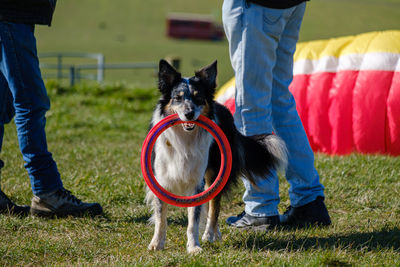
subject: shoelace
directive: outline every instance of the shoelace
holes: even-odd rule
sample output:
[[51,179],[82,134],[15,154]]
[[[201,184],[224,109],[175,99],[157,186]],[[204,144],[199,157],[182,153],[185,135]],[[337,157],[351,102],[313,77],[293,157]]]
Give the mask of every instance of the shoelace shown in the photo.
[[59,189],[61,190],[57,191],[57,195],[58,195],[63,198],[65,198],[69,201],[74,202],[78,204],[82,203],[81,202],[81,200],[76,197],[69,191],[65,189]]
[[247,212],[243,211],[241,213],[236,216],[240,219],[246,214],[246,213]]

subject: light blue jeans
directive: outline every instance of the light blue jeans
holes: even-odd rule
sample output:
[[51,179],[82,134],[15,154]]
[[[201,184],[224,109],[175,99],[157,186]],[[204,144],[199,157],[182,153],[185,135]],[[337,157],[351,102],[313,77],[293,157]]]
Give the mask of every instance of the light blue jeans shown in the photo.
[[[275,133],[285,141],[289,154],[289,164],[286,174],[286,178],[290,185],[289,194],[292,207],[302,206],[314,200],[319,196],[324,196],[324,187],[319,181],[319,176],[314,166],[314,155],[297,112],[295,100],[288,89],[293,77],[293,58],[300,28],[306,5],[305,3],[286,9],[272,9],[249,3],[245,0],[224,0],[223,7],[223,21],[225,32],[229,42],[230,56],[236,79],[236,111],[234,115],[236,126],[246,136]],[[272,176],[257,183],[257,187],[252,186],[247,180],[243,180],[246,189],[243,198],[246,213],[255,216],[273,216],[279,214],[277,208],[280,201],[279,192],[279,181],[275,172]]]
[[[10,122],[15,114],[15,121],[20,149],[31,181],[32,190],[35,195],[54,191],[62,187],[62,183],[60,177],[56,164],[47,148],[45,129],[46,120],[45,115],[50,106],[49,99],[41,76],[37,54],[33,25],[0,22],[0,150],[1,152],[4,130],[4,124]],[[0,159],[0,168],[3,167],[3,163]]]

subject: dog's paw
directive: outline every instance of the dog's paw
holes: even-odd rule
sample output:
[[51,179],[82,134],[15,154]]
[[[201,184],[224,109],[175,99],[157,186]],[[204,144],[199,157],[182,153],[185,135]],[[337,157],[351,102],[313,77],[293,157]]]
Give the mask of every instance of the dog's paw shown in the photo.
[[194,255],[198,254],[202,252],[202,248],[201,247],[196,245],[197,246],[189,246],[187,247],[187,251],[189,254],[193,254]]
[[204,233],[202,237],[202,241],[213,243],[214,241],[214,233],[208,232],[209,231],[205,232]]
[[160,242],[153,242],[153,241],[149,244],[148,249],[149,250],[160,250],[164,249],[164,243]]
[[218,241],[222,239],[222,236],[219,230],[218,229],[215,231],[210,231],[212,230],[206,231],[205,231],[202,237],[202,239],[203,241],[212,243],[216,241]]

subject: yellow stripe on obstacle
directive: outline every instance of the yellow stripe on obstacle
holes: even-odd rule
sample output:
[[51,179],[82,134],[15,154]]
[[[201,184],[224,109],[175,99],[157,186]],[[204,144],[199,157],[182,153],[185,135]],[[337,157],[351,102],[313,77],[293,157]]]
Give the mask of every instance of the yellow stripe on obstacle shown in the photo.
[[373,32],[352,36],[328,39],[329,40],[322,40],[298,43],[295,55],[294,56],[294,61],[302,60],[306,59],[311,60],[317,60],[329,56],[339,57],[344,55],[353,54],[361,54],[381,52],[392,53],[400,53],[400,31],[394,31]]

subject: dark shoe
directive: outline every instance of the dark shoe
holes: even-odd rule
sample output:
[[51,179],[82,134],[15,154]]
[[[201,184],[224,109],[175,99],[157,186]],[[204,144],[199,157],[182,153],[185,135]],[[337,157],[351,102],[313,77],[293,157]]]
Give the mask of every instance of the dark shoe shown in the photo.
[[290,206],[284,214],[280,216],[280,221],[281,225],[285,226],[300,227],[307,227],[311,225],[326,226],[330,225],[331,223],[330,217],[327,209],[324,203],[324,197],[317,197],[317,199],[303,206],[299,207],[294,207]]
[[15,215],[26,216],[29,214],[30,208],[29,206],[20,206],[13,203],[5,194],[5,193],[0,190],[0,214],[6,214]]
[[87,203],[83,202],[76,197],[69,191],[65,189],[60,189],[52,193],[39,196],[35,196],[32,198],[31,209],[31,214],[36,216],[43,217],[51,217],[58,216],[56,217],[77,216],[81,216],[85,214],[92,216],[94,216],[102,214],[102,206],[98,203]]
[[226,222],[229,226],[240,228],[248,228],[260,226],[264,226],[267,228],[273,228],[279,225],[279,216],[272,216],[258,217],[252,216],[243,211],[242,213],[237,216],[232,216],[227,219]]

